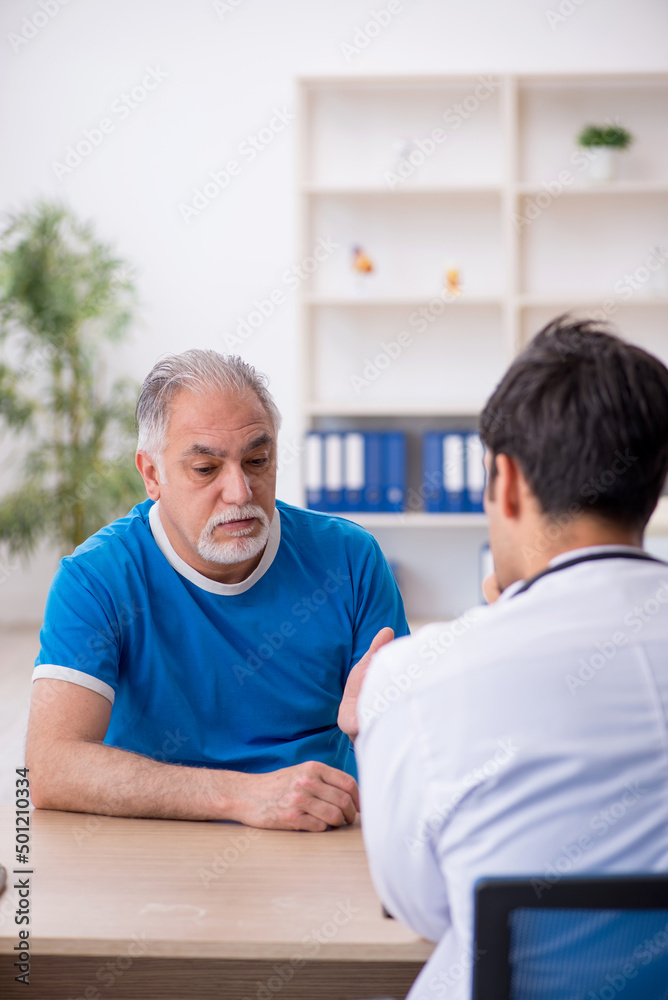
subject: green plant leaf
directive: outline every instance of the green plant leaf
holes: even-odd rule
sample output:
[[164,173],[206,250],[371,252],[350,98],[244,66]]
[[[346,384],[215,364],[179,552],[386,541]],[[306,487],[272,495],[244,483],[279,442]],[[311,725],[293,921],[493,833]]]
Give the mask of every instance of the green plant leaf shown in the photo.
[[125,336],[131,324],[136,300],[130,267],[96,237],[92,225],[80,221],[62,204],[42,202],[10,217],[0,236],[0,335],[7,356],[0,366],[0,420],[7,428],[30,430],[30,444],[18,487],[0,500],[0,538],[11,553],[31,552],[39,539],[46,536],[67,552],[144,497],[141,480],[134,467],[134,407],[139,387],[126,379],[105,387],[103,343],[116,342]]
[[630,132],[621,126],[613,125],[606,125],[602,126],[588,125],[582,129],[577,138],[578,145],[585,147],[607,147],[621,149],[625,149],[633,142],[633,137]]

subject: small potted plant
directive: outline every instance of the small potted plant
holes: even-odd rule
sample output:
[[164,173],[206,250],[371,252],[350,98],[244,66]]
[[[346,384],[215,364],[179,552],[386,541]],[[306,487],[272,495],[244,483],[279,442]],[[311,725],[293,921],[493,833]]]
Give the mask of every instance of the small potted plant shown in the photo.
[[589,165],[589,178],[596,181],[608,181],[614,178],[617,153],[628,148],[633,140],[631,133],[622,126],[615,124],[607,124],[602,126],[590,125],[585,126],[577,137],[577,141],[580,146],[591,151],[593,155]]

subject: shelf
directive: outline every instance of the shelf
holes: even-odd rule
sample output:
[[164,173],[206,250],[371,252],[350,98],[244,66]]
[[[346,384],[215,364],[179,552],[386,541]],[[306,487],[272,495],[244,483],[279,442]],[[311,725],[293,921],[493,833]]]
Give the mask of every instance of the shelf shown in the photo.
[[543,87],[562,91],[571,89],[598,88],[606,89],[617,88],[622,84],[626,87],[666,87],[666,74],[660,71],[626,71],[619,73],[593,70],[591,71],[579,71],[567,74],[551,72],[541,73],[520,73],[516,75],[518,84],[521,88],[528,87]]
[[388,185],[335,185],[308,183],[301,186],[304,194],[325,195],[364,196],[369,195],[376,196],[399,197],[409,195],[501,195],[503,188],[499,185],[421,185],[406,183],[393,188]]
[[601,307],[603,303],[611,303],[617,307],[655,306],[664,307],[668,306],[668,295],[653,295],[640,293],[624,299],[611,293],[601,292],[600,294],[586,297],[579,294],[570,297],[562,295],[534,295],[530,294],[522,295],[517,298],[517,303],[520,308],[551,308],[560,309],[564,308]]
[[[645,181],[613,181],[611,182],[595,182],[585,185],[562,185],[560,191],[551,197],[592,195],[596,196],[607,195],[646,195],[663,194],[668,195],[668,181],[663,182]],[[524,198],[541,194],[551,194],[548,184],[558,182],[558,176],[546,179],[545,183],[547,187],[537,183],[521,183],[515,186],[515,194]]]
[[436,513],[432,514],[420,512],[383,513],[342,512],[334,512],[337,516],[353,521],[368,529],[390,528],[394,529],[413,528],[470,528],[485,529],[487,525],[486,515],[482,513]]
[[447,406],[431,404],[422,405],[418,404],[413,405],[394,402],[361,405],[357,403],[341,403],[322,401],[311,401],[305,404],[305,414],[312,416],[353,417],[363,419],[367,417],[450,417],[475,418],[479,416],[481,408],[468,405],[456,406]]
[[[302,298],[307,305],[324,306],[367,306],[380,307],[391,306],[412,308],[426,305],[435,298],[441,298],[440,292],[436,290],[421,297],[411,296],[375,296],[362,293],[358,296],[341,296],[329,295],[325,293],[306,295]],[[502,297],[469,296],[464,292],[459,295],[450,299],[443,298],[444,303],[449,307],[494,306],[504,305]]]
[[[563,313],[610,320],[618,334],[668,363],[668,290],[661,285],[668,263],[655,275],[654,247],[668,247],[668,73],[559,73],[489,74],[488,96],[477,90],[483,76],[310,76],[301,80],[297,194],[301,254],[306,258],[323,233],[340,248],[316,268],[299,290],[301,413],[305,429],[340,432],[371,429],[404,431],[408,442],[407,480],[415,491],[421,475],[420,436],[430,429],[476,428],[482,407],[517,352],[546,324]],[[341,513],[375,532],[397,573],[407,609],[432,617],[446,608],[457,613],[479,600],[480,556],[488,522],[483,514],[428,514],[414,510],[401,514]],[[594,182],[576,138],[586,123],[617,121],[629,127],[635,141],[618,159],[614,180]],[[457,266],[465,289],[459,297],[438,306],[445,267]],[[372,258],[376,272],[366,283],[353,273],[350,248],[358,245]],[[668,538],[668,496],[648,526],[648,534]],[[398,176],[397,156],[405,161]]]
[[[346,72],[325,74],[305,74],[299,77],[300,83],[310,89],[321,90],[333,88],[337,91],[350,91],[356,93],[360,90],[368,90],[372,91],[383,90],[395,91],[410,89],[419,92],[425,90],[439,92],[464,85],[475,85],[481,81],[481,73],[466,72],[449,74],[445,78],[442,73],[426,74],[397,73],[388,75],[378,74],[362,74],[352,75]],[[497,78],[500,74],[484,74]]]

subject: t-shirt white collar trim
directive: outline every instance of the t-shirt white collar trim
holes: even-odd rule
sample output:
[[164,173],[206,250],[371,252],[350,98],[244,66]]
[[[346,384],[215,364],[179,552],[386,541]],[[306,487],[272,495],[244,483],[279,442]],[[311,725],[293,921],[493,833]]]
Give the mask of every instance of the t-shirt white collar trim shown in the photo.
[[169,540],[159,515],[159,500],[151,506],[149,513],[149,524],[154,540],[169,563],[179,574],[201,589],[218,595],[231,596],[243,593],[248,590],[265,574],[272,564],[279,547],[281,535],[280,514],[276,507],[270,527],[268,540],[260,562],[253,572],[244,580],[235,584],[225,584],[211,579],[198,572],[177,554]]

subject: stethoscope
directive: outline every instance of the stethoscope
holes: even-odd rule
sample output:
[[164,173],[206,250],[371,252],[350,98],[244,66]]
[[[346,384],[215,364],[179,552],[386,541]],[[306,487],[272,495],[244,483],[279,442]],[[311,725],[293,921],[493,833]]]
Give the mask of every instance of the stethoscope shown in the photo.
[[529,590],[537,581],[546,576],[582,563],[590,562],[607,559],[632,559],[652,562],[664,565],[668,565],[667,563],[644,552],[613,551],[593,553],[570,559],[545,569],[524,582],[520,588],[510,596],[515,597]]

